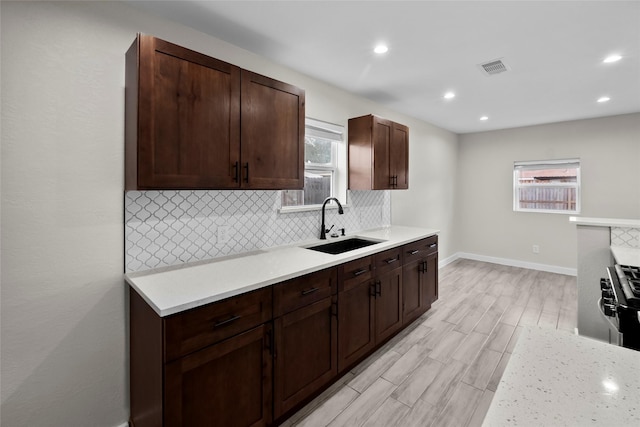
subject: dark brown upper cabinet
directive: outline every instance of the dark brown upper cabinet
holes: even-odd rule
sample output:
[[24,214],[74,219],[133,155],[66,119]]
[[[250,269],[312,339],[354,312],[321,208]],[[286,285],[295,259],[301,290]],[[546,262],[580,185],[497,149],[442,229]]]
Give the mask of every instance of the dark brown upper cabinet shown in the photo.
[[362,190],[408,189],[408,171],[409,131],[408,127],[398,123],[372,115],[348,119],[349,164],[349,189]]
[[125,126],[125,190],[166,189],[302,189],[304,184],[304,136],[305,92],[297,87],[244,70],[236,66],[147,35],[139,35],[126,55]]

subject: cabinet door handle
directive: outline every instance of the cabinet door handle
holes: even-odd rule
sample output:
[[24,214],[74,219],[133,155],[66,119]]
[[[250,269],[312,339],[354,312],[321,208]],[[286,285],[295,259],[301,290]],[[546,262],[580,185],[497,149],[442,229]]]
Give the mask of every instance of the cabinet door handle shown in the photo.
[[376,294],[377,296],[381,296],[381,281],[377,281],[376,284]]
[[319,290],[319,288],[313,287],[313,288],[301,291],[301,295],[305,296],[306,295],[311,294]]
[[370,288],[370,296],[375,297],[377,293],[377,282],[373,282],[375,283],[371,283]]
[[338,306],[337,302],[332,302],[332,304],[331,315],[336,317],[337,319],[338,315]]
[[361,269],[359,270],[358,270],[353,273],[355,275],[353,276],[358,276],[365,273],[369,271],[368,269]]
[[243,167],[245,170],[245,175],[244,182],[248,183],[249,181],[249,163],[247,162]]
[[420,252],[420,250],[410,250],[412,251],[408,251],[408,252],[410,255],[414,255]]
[[396,258],[390,258],[385,260],[386,263],[389,264],[393,263],[394,262],[398,261],[398,260],[397,256]]
[[269,330],[266,332],[267,336],[265,342],[266,348],[268,349],[269,353],[273,355],[273,334],[271,330]]
[[422,273],[426,273],[427,271],[428,266],[426,261],[423,261],[420,265],[421,267],[420,272]]
[[236,316],[232,316],[231,318],[221,321],[216,322],[214,326],[215,327],[220,327],[231,323],[241,318],[243,316],[237,315]]
[[234,169],[233,176],[233,181],[235,182],[239,182],[239,163],[240,162],[236,161],[233,166],[233,171]]

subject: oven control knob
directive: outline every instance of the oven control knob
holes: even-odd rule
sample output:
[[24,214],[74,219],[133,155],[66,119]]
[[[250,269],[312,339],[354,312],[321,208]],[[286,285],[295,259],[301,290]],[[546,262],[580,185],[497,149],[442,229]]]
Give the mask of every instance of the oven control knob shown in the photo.
[[609,280],[610,279],[602,278],[600,280],[600,284],[601,290],[610,289],[611,289],[611,284]]
[[605,298],[613,298],[613,293],[612,289],[604,289],[600,292],[602,292],[602,297]]
[[615,316],[616,308],[614,304],[604,304],[604,314],[611,317]]

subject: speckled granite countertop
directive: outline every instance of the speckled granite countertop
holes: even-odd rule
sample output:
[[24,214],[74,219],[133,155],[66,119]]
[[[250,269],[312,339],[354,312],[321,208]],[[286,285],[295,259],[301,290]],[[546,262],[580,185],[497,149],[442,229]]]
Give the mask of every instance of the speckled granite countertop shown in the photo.
[[482,426],[640,426],[640,352],[560,331],[533,327],[524,329],[511,357]]

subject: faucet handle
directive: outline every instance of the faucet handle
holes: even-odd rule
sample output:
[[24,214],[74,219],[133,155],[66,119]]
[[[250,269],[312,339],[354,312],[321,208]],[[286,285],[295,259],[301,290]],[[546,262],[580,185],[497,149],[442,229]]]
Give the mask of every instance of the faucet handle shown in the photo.
[[325,233],[328,233],[334,228],[335,224],[330,227],[331,228],[325,229]]

